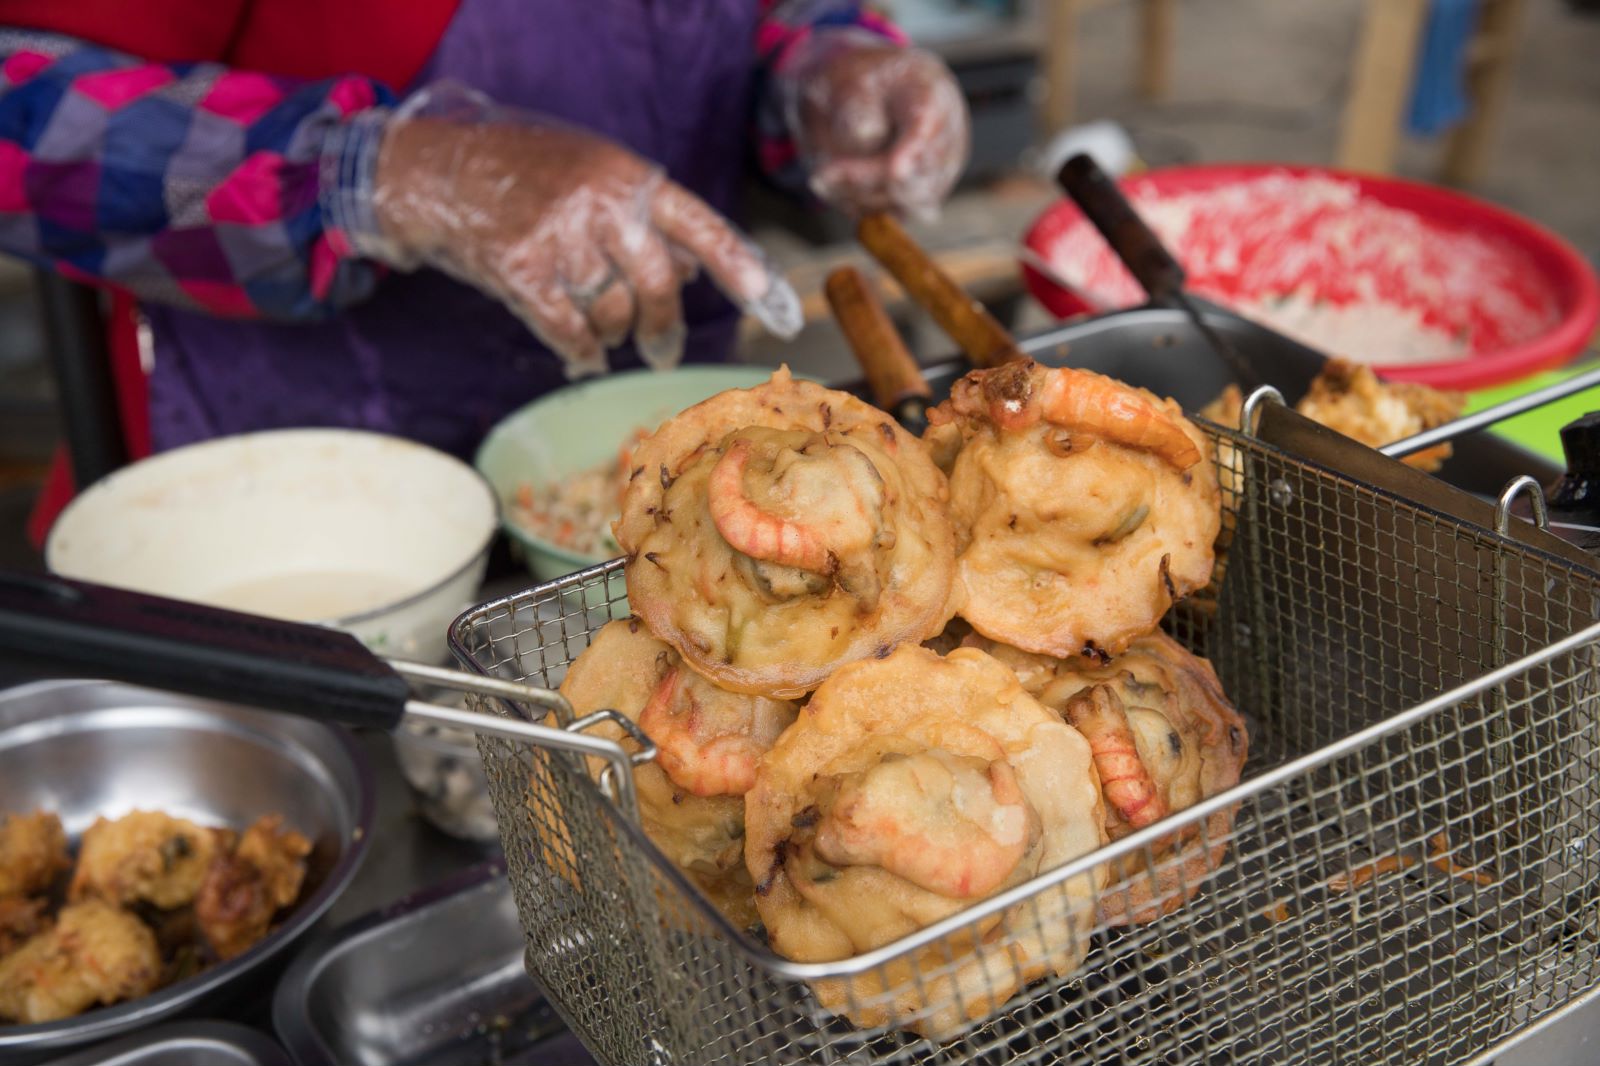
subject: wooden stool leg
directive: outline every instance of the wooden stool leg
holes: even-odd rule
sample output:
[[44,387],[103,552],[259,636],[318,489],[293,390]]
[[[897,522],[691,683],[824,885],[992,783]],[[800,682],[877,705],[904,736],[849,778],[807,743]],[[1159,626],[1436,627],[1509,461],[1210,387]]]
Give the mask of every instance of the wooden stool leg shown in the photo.
[[1391,171],[1400,136],[1402,116],[1412,87],[1417,52],[1428,9],[1428,0],[1366,0],[1361,38],[1355,58],[1352,87],[1345,108],[1337,160],[1339,167],[1382,173]]
[[1474,107],[1471,115],[1451,133],[1446,149],[1442,172],[1445,182],[1464,186],[1475,183],[1481,178],[1487,162],[1490,137],[1499,123],[1509,91],[1517,43],[1526,5],[1524,0],[1485,0],[1466,85]]
[[1043,20],[1046,37],[1043,52],[1045,98],[1039,111],[1041,139],[1051,137],[1071,123],[1075,108],[1076,48],[1077,27],[1084,0],[1043,0]]
[[1141,0],[1140,19],[1139,91],[1146,100],[1159,100],[1165,98],[1170,88],[1174,32],[1176,16],[1176,0]]

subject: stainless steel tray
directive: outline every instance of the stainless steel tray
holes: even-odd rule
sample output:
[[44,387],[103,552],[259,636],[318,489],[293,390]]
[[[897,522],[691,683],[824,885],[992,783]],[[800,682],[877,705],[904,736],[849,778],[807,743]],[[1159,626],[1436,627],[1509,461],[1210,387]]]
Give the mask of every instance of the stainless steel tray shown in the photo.
[[275,1030],[298,1066],[520,1066],[586,1066],[594,1061],[562,1023],[524,969],[524,941],[502,864],[484,864],[332,932],[302,953],[284,975],[273,1000]]
[[290,1061],[279,1047],[263,1034],[239,1025],[215,1022],[193,1022],[162,1027],[49,1062],[43,1066],[290,1066]]

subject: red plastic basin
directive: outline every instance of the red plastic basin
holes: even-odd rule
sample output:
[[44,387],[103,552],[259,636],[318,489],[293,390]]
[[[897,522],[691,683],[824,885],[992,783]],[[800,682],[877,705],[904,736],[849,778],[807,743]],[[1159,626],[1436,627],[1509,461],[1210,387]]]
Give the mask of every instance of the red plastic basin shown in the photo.
[[[1375,301],[1381,314],[1415,322],[1434,352],[1457,346],[1463,353],[1435,361],[1387,362],[1377,368],[1386,377],[1463,390],[1504,383],[1566,362],[1587,345],[1600,319],[1600,284],[1592,267],[1565,241],[1527,219],[1485,202],[1437,186],[1316,167],[1230,164],[1153,170],[1120,183],[1185,266],[1191,290],[1226,306],[1285,297],[1338,309],[1359,303],[1368,316]],[[1045,210],[1025,235],[1026,246],[1056,273],[1094,300],[1092,306],[1023,263],[1028,290],[1049,310],[1063,318],[1091,310],[1138,306],[1144,294],[1074,206],[1064,199]],[[1376,352],[1362,352],[1347,330],[1338,342],[1315,344],[1334,355],[1379,362]]]

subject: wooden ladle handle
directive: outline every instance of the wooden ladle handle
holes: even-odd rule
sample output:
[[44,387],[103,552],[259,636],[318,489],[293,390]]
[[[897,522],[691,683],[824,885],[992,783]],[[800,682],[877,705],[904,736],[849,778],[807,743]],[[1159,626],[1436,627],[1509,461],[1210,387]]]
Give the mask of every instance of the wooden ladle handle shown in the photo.
[[882,409],[894,413],[908,398],[925,401],[931,397],[931,389],[866,278],[855,267],[843,266],[831,272],[825,281],[824,292],[842,331],[864,371],[873,400]]
[[938,324],[960,347],[975,367],[989,368],[1011,360],[1025,358],[1008,331],[975,299],[963,290],[910,236],[894,218],[886,214],[872,214],[863,218],[858,225],[858,240],[904,288],[911,298],[929,312]]

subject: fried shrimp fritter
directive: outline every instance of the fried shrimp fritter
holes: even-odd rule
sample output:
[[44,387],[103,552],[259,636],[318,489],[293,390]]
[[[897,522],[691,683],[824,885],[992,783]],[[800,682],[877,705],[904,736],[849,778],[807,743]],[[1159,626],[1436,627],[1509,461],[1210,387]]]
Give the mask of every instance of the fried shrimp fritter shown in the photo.
[[66,837],[58,816],[52,813],[37,811],[26,815],[0,815],[0,900],[10,897],[27,896],[46,891],[59,875],[71,868]]
[[306,874],[306,858],[311,852],[311,842],[300,833],[283,828],[282,815],[268,815],[259,819],[244,832],[232,854],[217,854],[208,869],[195,898],[195,918],[207,942],[221,959],[230,959],[242,953],[268,934],[274,915],[297,899]]
[[[1106,806],[1106,831],[1113,840],[1237,784],[1249,750],[1245,723],[1226,698],[1211,666],[1159,630],[1134,640],[1126,652],[1104,665],[1094,666],[1079,658],[1060,660],[1046,673],[1037,657],[1016,656],[1034,659],[1029,676],[1039,688],[1039,699],[1077,728],[1091,744]],[[1204,822],[1204,846],[1192,827],[1178,839],[1168,839],[1153,850],[1154,868],[1147,868],[1140,854],[1129,855],[1118,863],[1112,878],[1128,880],[1105,893],[1100,913],[1109,924],[1145,923],[1184,904],[1223,859],[1232,823],[1232,810],[1215,813]]]
[[[744,794],[755,781],[757,763],[798,713],[795,703],[719,690],[686,666],[673,648],[654,638],[637,618],[608,622],[569,669],[560,689],[580,715],[609,707],[635,720],[659,747],[657,759],[634,770],[643,829],[670,860],[687,872],[737,927],[745,928],[755,921],[752,885],[743,866]],[[617,726],[606,725],[591,732],[619,740],[632,751],[637,747]]]
[[[906,645],[885,658],[842,666],[823,684],[762,762],[755,785],[746,796],[746,861],[756,886],[756,904],[774,950],[804,963],[840,960],[886,944],[1095,848],[1105,840],[1099,787],[1086,740],[1026,693],[1006,667],[975,649],[958,649],[944,659],[925,648]],[[985,921],[970,935],[953,937],[955,957],[938,945],[857,978],[821,980],[812,986],[821,1004],[863,1027],[895,1021],[933,1038],[947,1035],[999,1008],[1020,985],[1049,973],[1066,974],[1082,962],[1105,872],[1098,868]]]
[[157,811],[135,811],[115,820],[98,819],[83,835],[77,866],[68,893],[73,901],[95,896],[123,906],[142,901],[167,910],[192,902],[214,857],[226,842],[226,834]]
[[[1370,366],[1331,358],[1305,395],[1295,406],[1298,413],[1376,449],[1459,417],[1467,401],[1464,393],[1438,390],[1416,383],[1381,381]],[[1204,418],[1233,429],[1239,425],[1243,398],[1237,386],[1231,385],[1200,413]],[[1453,451],[1448,442],[1405,456],[1401,461],[1425,472],[1436,472]]]
[[1095,660],[1121,651],[1133,638],[1151,629],[1175,601],[1210,581],[1221,518],[1220,490],[1205,438],[1174,403],[1091,372],[1019,362],[968,374],[955,384],[950,399],[929,413],[934,451],[951,456],[951,511],[958,537],[958,582],[964,586],[963,616],[979,633],[1027,651],[1062,657],[1081,655]]
[[947,484],[922,444],[880,411],[845,393],[794,380],[781,368],[768,383],[746,390],[729,390],[677,415],[639,446],[615,531],[628,560],[626,574],[630,602],[652,632],[679,651],[690,667],[725,689],[776,698],[800,696],[820,683],[835,666],[936,634],[953,613],[954,538],[945,509]]
[[132,915],[102,900],[90,900],[65,907],[52,927],[34,937],[0,961],[0,1018],[27,1024],[55,1021],[75,1015],[95,1005],[107,1005],[153,992],[161,973],[161,962],[154,934]]

